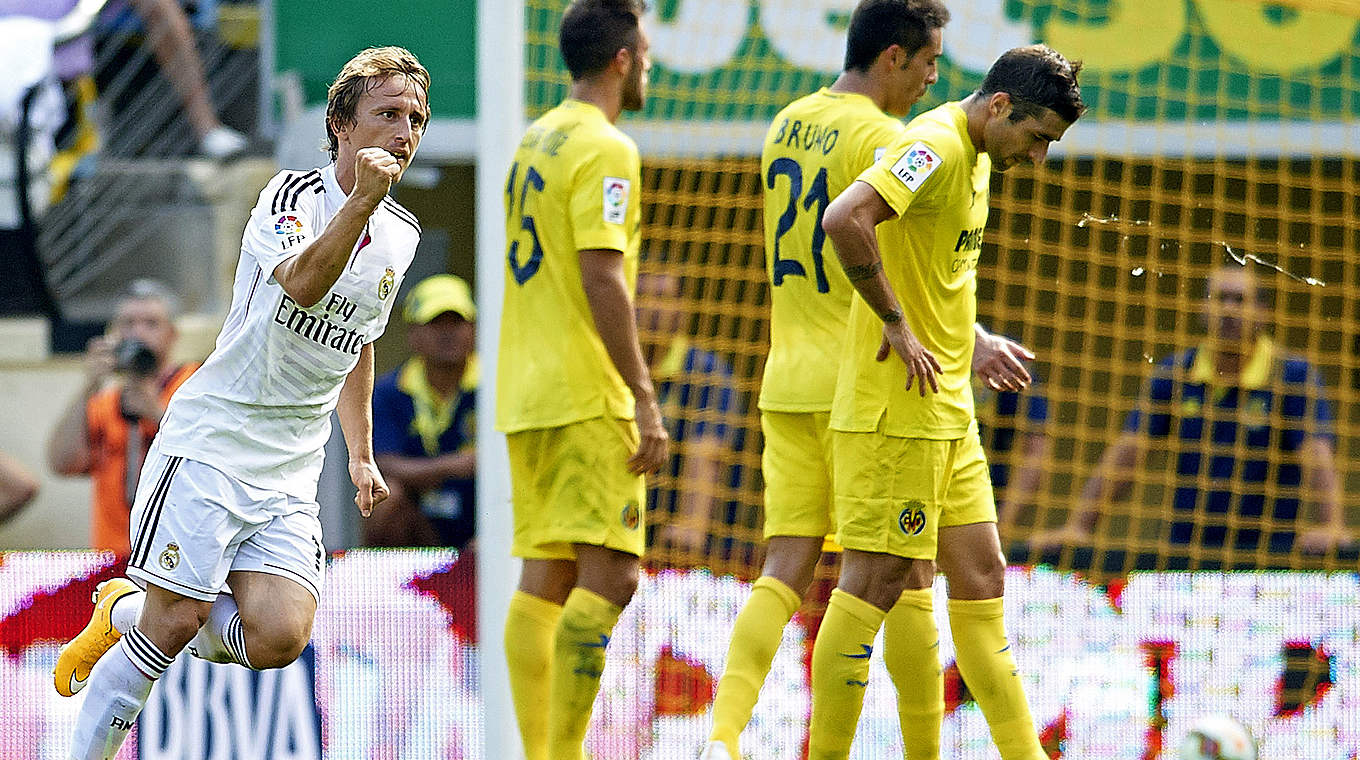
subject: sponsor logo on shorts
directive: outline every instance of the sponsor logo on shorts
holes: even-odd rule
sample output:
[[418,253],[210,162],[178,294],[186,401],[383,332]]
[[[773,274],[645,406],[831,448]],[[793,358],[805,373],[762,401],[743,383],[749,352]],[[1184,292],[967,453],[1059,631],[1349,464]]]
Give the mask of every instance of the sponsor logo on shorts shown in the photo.
[[378,295],[381,300],[386,300],[393,290],[395,283],[395,272],[391,267],[387,267],[385,272],[378,285]]
[[912,536],[920,535],[927,525],[927,518],[924,510],[925,504],[918,500],[911,500],[906,502],[903,509],[899,515],[898,521],[900,529],[907,535]]
[[621,520],[623,525],[628,529],[632,530],[638,527],[640,519],[640,512],[638,503],[630,500],[624,507],[621,514]]
[[164,569],[168,571],[174,570],[178,565],[180,561],[180,549],[177,544],[172,542],[168,544],[158,558],[159,565]]

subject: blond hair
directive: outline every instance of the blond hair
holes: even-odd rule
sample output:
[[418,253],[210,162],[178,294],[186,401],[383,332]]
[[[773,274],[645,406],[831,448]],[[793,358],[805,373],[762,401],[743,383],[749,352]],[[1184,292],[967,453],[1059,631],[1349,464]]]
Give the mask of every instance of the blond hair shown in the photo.
[[329,154],[334,161],[338,155],[338,137],[335,129],[351,126],[356,122],[358,102],[362,94],[379,86],[389,78],[400,74],[406,78],[408,85],[419,85],[426,99],[425,125],[429,120],[428,96],[431,79],[428,71],[411,52],[400,46],[369,47],[358,53],[345,64],[328,90],[326,124]]

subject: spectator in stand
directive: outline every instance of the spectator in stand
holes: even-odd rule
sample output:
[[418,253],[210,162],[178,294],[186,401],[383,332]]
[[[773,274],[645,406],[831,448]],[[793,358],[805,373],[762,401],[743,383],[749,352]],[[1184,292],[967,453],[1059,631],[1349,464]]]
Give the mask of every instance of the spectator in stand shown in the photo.
[[669,558],[670,563],[701,564],[708,559],[710,535],[715,521],[724,521],[726,509],[720,509],[720,489],[733,485],[730,478],[736,401],[731,370],[718,355],[694,346],[682,326],[681,280],[668,272],[643,270],[638,275],[636,308],[642,352],[656,387],[658,401],[671,441],[671,454],[658,483],[648,489],[648,526],[655,526],[656,546],[680,553]]
[[180,98],[185,114],[197,137],[199,152],[207,158],[227,158],[241,153],[248,146],[248,140],[243,134],[222,124],[212,101],[203,66],[189,22],[184,10],[177,0],[128,0],[145,22],[148,42],[164,75],[171,83]]
[[47,440],[48,467],[65,476],[89,475],[93,478],[92,547],[126,556],[130,549],[129,516],[140,469],[173,392],[198,368],[198,363],[171,363],[177,334],[174,322],[176,298],[164,285],[151,280],[137,280],[118,303],[107,333],[90,340],[85,357],[87,379],[79,395],[71,402]]
[[463,550],[475,535],[475,401],[478,365],[474,354],[476,309],[467,282],[451,274],[439,274],[426,278],[412,288],[404,302],[403,315],[408,327],[407,338],[413,356],[396,369],[377,380],[373,391],[374,449],[376,463],[387,481],[391,493],[364,524],[364,544],[371,546],[447,546]]
[[1023,392],[991,388],[975,373],[973,383],[975,406],[983,448],[987,455],[990,478],[997,497],[998,527],[1005,547],[1007,539],[1014,539],[1018,513],[1035,504],[1042,482],[1044,464],[1052,449],[1052,440],[1046,431],[1049,415],[1048,400],[1037,377]]
[[[170,83],[179,97],[186,118],[198,141],[198,150],[204,157],[221,159],[239,154],[249,146],[246,136],[222,123],[213,102],[201,59],[188,17],[177,0],[125,0],[145,26],[146,40],[162,73]],[[55,51],[54,71],[63,81],[73,82],[94,68],[91,35],[83,35],[62,45]],[[0,0],[0,16],[27,16],[54,22],[68,18],[78,12],[79,0]],[[111,3],[100,16],[107,19],[122,3]]]
[[[1103,502],[1128,497],[1150,444],[1167,450],[1176,468],[1171,508],[1161,537],[1162,557],[1139,557],[1135,565],[1187,569],[1291,567],[1294,552],[1318,554],[1349,547],[1352,541],[1341,510],[1340,480],[1335,461],[1334,411],[1317,370],[1301,357],[1276,344],[1266,332],[1265,294],[1250,270],[1236,263],[1216,268],[1208,278],[1208,334],[1201,344],[1160,361],[1136,407],[1128,415],[1123,432],[1109,447],[1082,492],[1080,502],[1063,527],[1034,535],[1030,542],[1035,549],[1052,551],[1070,545],[1084,551],[1090,543]],[[1309,517],[1305,504],[1317,510],[1316,520]],[[1122,563],[1106,557],[1105,566]]]

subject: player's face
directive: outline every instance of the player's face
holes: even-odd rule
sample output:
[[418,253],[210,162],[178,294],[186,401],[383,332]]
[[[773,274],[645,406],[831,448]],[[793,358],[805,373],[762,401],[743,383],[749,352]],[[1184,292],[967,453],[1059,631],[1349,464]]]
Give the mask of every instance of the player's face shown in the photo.
[[413,352],[422,357],[428,365],[443,367],[464,363],[473,351],[475,340],[475,325],[454,312],[444,312],[423,325],[411,325],[408,331],[408,338]]
[[157,298],[135,298],[121,303],[109,327],[110,336],[115,340],[134,339],[143,343],[162,360],[167,357],[173,344],[176,333],[166,305]]
[[1256,290],[1251,276],[1245,268],[1232,267],[1216,270],[1210,277],[1208,293],[1208,309],[1209,331],[1214,340],[1223,345],[1243,343],[1254,338],[1258,320]]
[[930,86],[938,81],[938,59],[942,53],[942,29],[931,30],[929,38],[926,43],[894,70],[894,80],[889,89],[889,98],[885,109],[890,115],[901,116],[907,114],[913,105],[924,95]]
[[645,30],[639,21],[638,44],[630,52],[631,64],[623,86],[621,107],[626,111],[637,111],[642,109],[645,103],[651,65],[649,54],[649,40]]
[[367,147],[384,148],[398,160],[402,173],[408,168],[427,126],[428,112],[427,96],[421,87],[400,74],[395,74],[360,95],[353,124],[336,130],[339,152],[338,165],[351,165],[358,150]]
[[1011,107],[1008,96],[1002,93],[1000,102],[993,100],[994,110],[984,129],[983,149],[990,155],[995,170],[1002,172],[1021,164],[1038,165],[1044,163],[1051,143],[1060,139],[1071,124],[1050,109],[1042,109],[1039,116],[1028,116],[1017,122],[1010,119]]

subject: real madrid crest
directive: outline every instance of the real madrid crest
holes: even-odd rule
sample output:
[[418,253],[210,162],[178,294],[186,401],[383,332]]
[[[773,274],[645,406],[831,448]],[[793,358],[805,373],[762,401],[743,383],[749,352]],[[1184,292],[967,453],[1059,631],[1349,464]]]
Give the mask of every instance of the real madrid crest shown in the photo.
[[159,556],[158,561],[161,567],[168,571],[176,568],[180,560],[179,548],[176,543],[170,542]]
[[395,272],[391,267],[387,267],[378,285],[378,295],[381,300],[387,299],[394,289],[395,281]]

